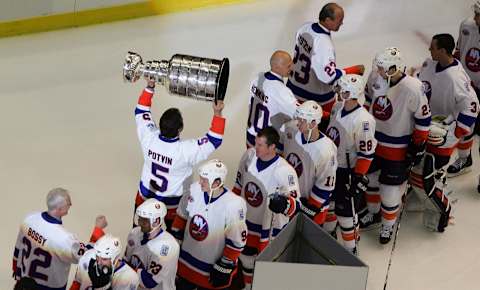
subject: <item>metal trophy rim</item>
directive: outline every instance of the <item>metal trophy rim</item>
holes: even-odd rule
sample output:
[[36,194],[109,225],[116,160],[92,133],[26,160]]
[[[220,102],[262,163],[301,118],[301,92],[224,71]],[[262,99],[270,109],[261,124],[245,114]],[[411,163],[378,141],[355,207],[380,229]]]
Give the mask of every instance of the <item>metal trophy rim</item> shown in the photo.
[[227,88],[228,84],[229,75],[230,63],[228,58],[223,58],[221,62],[220,69],[216,79],[217,87],[216,85],[215,98],[215,103],[219,100],[224,100],[225,98]]

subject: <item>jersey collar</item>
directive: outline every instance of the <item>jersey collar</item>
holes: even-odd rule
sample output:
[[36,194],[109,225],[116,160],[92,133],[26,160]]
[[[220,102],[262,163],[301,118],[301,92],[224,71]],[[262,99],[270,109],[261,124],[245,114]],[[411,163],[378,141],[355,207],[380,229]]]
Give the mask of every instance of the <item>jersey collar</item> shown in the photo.
[[159,139],[165,142],[169,143],[173,143],[178,141],[179,139],[179,137],[172,138],[168,138],[161,135],[159,135]]
[[160,227],[158,232],[143,233],[143,237],[141,241],[141,245],[145,245],[149,241],[154,239],[158,236],[163,232],[163,229]]
[[358,103],[357,106],[352,109],[353,110],[347,111],[346,111],[344,107],[342,108],[341,113],[341,117],[344,117],[349,114],[355,111],[361,107]]
[[[210,201],[210,204],[217,200],[222,196],[228,191],[225,187],[224,190],[220,195],[216,197],[212,197]],[[209,203],[209,194],[206,192],[204,192],[204,196],[205,204],[208,205]]]
[[301,132],[299,132],[300,134],[301,141],[303,145],[307,144],[308,143],[313,143],[323,138],[324,136],[322,132],[320,132],[319,137],[319,138],[313,141],[308,142],[305,138]]
[[259,172],[265,169],[275,162],[279,157],[279,155],[275,155],[271,160],[267,161],[263,161],[259,158],[257,158],[256,165],[256,167]]
[[457,60],[455,58],[454,61],[450,64],[445,67],[442,67],[438,61],[435,68],[435,72],[438,73],[443,71],[449,68],[450,67],[451,67],[455,66],[459,64]]
[[404,74],[403,72],[401,77],[398,81],[394,82],[391,80],[390,83],[390,88],[393,87],[402,81],[406,76],[405,72]]
[[61,226],[62,222],[62,221],[48,214],[48,212],[42,212],[42,214],[41,215],[44,220],[50,223],[55,224],[60,224]]
[[122,260],[121,259],[120,264],[119,266],[115,268],[114,273],[115,273],[121,269],[125,264],[126,263]]
[[317,33],[321,34],[325,34],[330,36],[330,31],[321,25],[322,24],[317,23],[313,23],[311,26],[312,30]]
[[269,80],[277,80],[283,83],[284,83],[283,79],[277,74],[271,71],[264,73],[264,77]]

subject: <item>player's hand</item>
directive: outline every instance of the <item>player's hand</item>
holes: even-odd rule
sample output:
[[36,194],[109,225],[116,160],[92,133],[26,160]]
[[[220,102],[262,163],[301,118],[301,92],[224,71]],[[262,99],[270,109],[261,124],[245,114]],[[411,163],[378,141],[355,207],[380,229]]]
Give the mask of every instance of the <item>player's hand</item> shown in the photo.
[[275,193],[270,196],[269,205],[268,205],[270,210],[275,213],[280,214],[284,214],[288,212],[289,203],[288,202],[288,198],[285,196]]
[[363,76],[363,75],[365,72],[365,67],[362,63],[362,65],[357,65],[358,70],[358,74]]
[[212,105],[212,106],[214,113],[215,116],[222,116],[222,112],[224,108],[224,105],[223,101],[218,101],[217,100],[216,105],[214,101]]
[[104,215],[100,215],[96,217],[95,226],[101,229],[103,229],[107,227],[108,223],[106,217]]
[[213,287],[220,287],[228,285],[230,281],[231,275],[236,266],[234,261],[231,260],[225,257],[221,257],[214,265],[210,273],[210,275],[209,280]]
[[359,174],[353,174],[351,183],[352,182],[351,186],[350,193],[351,194],[359,195],[364,193],[365,191],[366,193],[368,182],[369,184],[369,180],[367,176]]

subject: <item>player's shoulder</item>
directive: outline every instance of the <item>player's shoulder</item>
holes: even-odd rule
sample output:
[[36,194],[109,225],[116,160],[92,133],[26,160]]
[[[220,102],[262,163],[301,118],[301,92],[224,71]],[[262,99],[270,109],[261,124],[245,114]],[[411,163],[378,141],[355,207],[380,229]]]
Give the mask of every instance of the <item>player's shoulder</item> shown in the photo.
[[423,95],[423,86],[422,81],[417,78],[413,77],[414,76],[405,75],[404,80],[404,89],[410,92],[415,93],[420,93],[420,91]]
[[320,155],[327,158],[333,154],[336,155],[337,153],[337,147],[331,138],[330,138],[326,135],[322,133],[321,132],[322,136],[318,141],[320,141],[319,144],[319,149],[322,149],[320,150],[319,151]]
[[432,59],[428,57],[429,58],[426,58],[422,64],[422,70],[435,67],[437,62]]
[[[120,267],[116,270],[112,281],[114,285],[116,281],[122,279],[122,283],[125,283],[125,281],[128,281],[130,285],[138,285],[139,283],[139,278],[138,274],[131,266],[124,262],[123,262]],[[131,289],[135,289],[137,288],[133,288]]]
[[367,122],[371,124],[375,124],[375,119],[372,114],[370,114],[368,110],[364,107],[362,106],[358,109],[357,118],[357,122]]
[[129,233],[128,236],[128,244],[131,246],[133,246],[135,242],[139,241],[143,236],[143,232],[142,234],[141,229],[139,226],[135,226],[137,227],[132,228]]
[[[469,16],[471,17],[468,17],[461,22],[460,28],[463,29],[468,29],[468,30],[472,29],[476,29],[478,30],[477,26],[473,17],[474,16]],[[467,34],[462,31],[461,32],[464,36],[468,36],[468,34]],[[468,32],[470,32],[469,30]]]
[[166,231],[162,231],[157,237],[147,243],[149,250],[153,253],[159,256],[168,256],[179,251],[179,245],[175,238],[168,232]]
[[226,203],[229,208],[241,208],[246,207],[246,204],[245,199],[234,193],[229,189],[227,189],[227,191],[224,195],[224,199]]
[[312,21],[307,21],[302,24],[298,30],[299,33],[307,31],[309,32],[312,31],[312,25],[315,23]]
[[89,249],[81,256],[79,260],[78,265],[82,270],[88,271],[88,265],[91,259],[94,259],[96,256],[95,250],[93,249]]

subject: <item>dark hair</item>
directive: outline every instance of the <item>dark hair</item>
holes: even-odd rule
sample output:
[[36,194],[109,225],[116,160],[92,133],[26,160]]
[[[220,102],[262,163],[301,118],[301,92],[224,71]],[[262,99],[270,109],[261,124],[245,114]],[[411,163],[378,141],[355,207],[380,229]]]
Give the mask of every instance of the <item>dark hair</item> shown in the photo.
[[448,53],[446,54],[452,55],[455,48],[455,41],[452,35],[447,33],[442,33],[444,34],[440,34],[434,35],[432,39],[436,40],[436,45],[438,49],[444,49]]
[[23,277],[18,281],[17,281],[14,287],[14,290],[35,290],[39,287],[38,286],[34,279],[33,279],[29,277]]
[[162,115],[159,122],[161,136],[168,138],[174,138],[178,136],[180,131],[183,129],[183,120],[182,116],[180,112],[177,108],[168,108]]
[[280,137],[279,136],[279,132],[278,134],[277,130],[272,127],[265,127],[257,133],[257,137],[263,137],[266,139],[266,143],[269,147],[270,146],[273,144],[275,144],[275,146],[278,146]]
[[335,19],[335,9],[339,6],[335,3],[331,2],[323,6],[319,14],[319,21],[325,21],[327,17],[333,20]]

